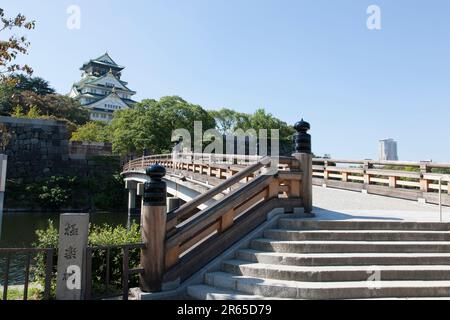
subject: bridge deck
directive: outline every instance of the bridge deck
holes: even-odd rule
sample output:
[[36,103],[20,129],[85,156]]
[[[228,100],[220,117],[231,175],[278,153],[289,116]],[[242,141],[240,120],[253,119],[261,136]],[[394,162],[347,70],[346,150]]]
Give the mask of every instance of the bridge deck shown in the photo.
[[[330,220],[361,219],[391,220],[410,221],[434,221],[436,222],[440,220],[439,206],[430,204],[421,204],[415,201],[392,198],[349,191],[313,186],[313,200],[315,219]],[[450,222],[450,207],[443,207],[443,221]]]

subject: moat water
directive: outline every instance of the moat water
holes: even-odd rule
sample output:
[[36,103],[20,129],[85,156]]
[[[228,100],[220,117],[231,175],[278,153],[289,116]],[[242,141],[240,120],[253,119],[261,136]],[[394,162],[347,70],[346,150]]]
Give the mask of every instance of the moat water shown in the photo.
[[[37,240],[36,231],[40,229],[46,229],[48,225],[48,221],[52,219],[54,227],[59,228],[59,214],[55,213],[3,213],[3,218],[0,224],[0,248],[27,248],[32,247]],[[127,213],[90,213],[90,222],[94,225],[102,225],[106,223],[113,226],[121,225],[126,226],[136,220],[136,217],[129,218]],[[9,281],[10,285],[20,284],[23,283],[23,270],[25,262],[23,257],[12,257],[10,268],[10,274]],[[5,260],[0,253],[0,285],[3,285],[4,277]]]

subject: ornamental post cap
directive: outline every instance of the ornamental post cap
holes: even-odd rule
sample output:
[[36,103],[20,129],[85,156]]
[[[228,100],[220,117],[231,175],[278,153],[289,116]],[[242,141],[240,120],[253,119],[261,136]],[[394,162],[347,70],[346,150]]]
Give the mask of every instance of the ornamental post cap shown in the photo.
[[149,166],[146,170],[146,175],[153,179],[157,179],[159,180],[163,177],[164,177],[166,173],[166,169],[162,166],[158,164],[154,164],[156,165]]
[[298,132],[308,132],[306,131],[310,130],[310,124],[307,122],[303,120],[303,118],[298,122],[294,125],[294,129]]

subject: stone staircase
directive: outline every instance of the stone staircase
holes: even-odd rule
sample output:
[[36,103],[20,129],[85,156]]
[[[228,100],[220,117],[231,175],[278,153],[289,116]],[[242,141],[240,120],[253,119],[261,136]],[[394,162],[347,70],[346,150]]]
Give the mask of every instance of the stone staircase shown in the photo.
[[249,248],[237,251],[233,260],[223,261],[220,271],[207,273],[204,278],[204,284],[188,287],[188,294],[195,299],[335,299],[414,298],[441,298],[450,297],[450,223],[426,223],[379,221],[333,221],[301,219],[294,216],[281,218],[276,229],[266,230],[263,238],[253,240]]

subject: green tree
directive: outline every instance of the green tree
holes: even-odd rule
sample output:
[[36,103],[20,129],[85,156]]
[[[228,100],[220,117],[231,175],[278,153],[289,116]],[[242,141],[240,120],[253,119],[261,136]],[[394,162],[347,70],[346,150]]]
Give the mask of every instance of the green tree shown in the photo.
[[247,122],[249,117],[248,114],[238,112],[234,110],[226,108],[223,108],[219,110],[209,111],[210,115],[215,119],[216,123],[216,128],[220,133],[224,134],[232,134],[237,128],[238,124]]
[[72,133],[71,141],[80,141],[101,142],[110,142],[111,139],[109,133],[109,127],[106,123],[97,121],[92,121],[78,127],[76,131]]
[[14,107],[12,99],[13,95],[15,91],[14,84],[4,80],[0,79],[0,115],[6,116],[10,115],[10,114]]
[[[7,40],[0,40],[0,78],[6,77],[10,74],[18,71],[22,71],[32,75],[32,69],[27,65],[22,65],[13,62],[19,54],[27,54],[28,48],[30,44],[24,36],[11,35]],[[14,29],[24,28],[30,30],[35,28],[35,21],[29,21],[24,15],[20,14],[12,18],[6,17],[4,9],[0,8],[0,32],[9,31],[10,33]],[[7,38],[2,36],[2,39]]]
[[[31,107],[35,107],[39,114],[44,117],[48,117],[56,119],[65,119],[77,125],[82,125],[89,121],[89,114],[87,110],[83,108],[79,102],[69,97],[58,94],[51,94],[41,95],[31,91],[23,91],[15,89],[14,94],[10,97],[10,101],[8,105],[13,107],[20,106],[25,114],[27,114]],[[3,111],[11,113],[12,111],[3,109]]]
[[173,131],[177,129],[185,129],[189,131],[193,137],[195,121],[202,121],[203,130],[215,128],[215,119],[205,110],[201,106],[189,103],[178,96],[162,97],[159,101],[147,99],[138,104],[132,109],[120,110],[115,113],[115,116],[111,124],[111,134],[114,151],[124,154],[136,152],[140,153],[145,149],[155,154],[157,153],[170,152],[173,145],[171,141]]
[[279,131],[280,140],[291,140],[293,135],[295,131],[293,127],[289,125],[285,122],[273,116],[272,114],[268,113],[263,109],[257,109],[253,114],[246,117],[237,123],[237,127],[245,131],[250,129],[254,129],[258,134],[258,130],[263,129],[268,129],[268,135],[270,138],[270,129],[278,129]]
[[15,74],[10,77],[15,84],[15,89],[18,91],[29,91],[39,95],[46,95],[55,93],[55,89],[51,87],[48,81],[42,78],[38,77],[32,77],[26,76],[22,74]]

